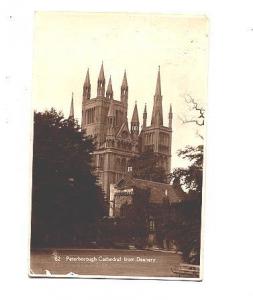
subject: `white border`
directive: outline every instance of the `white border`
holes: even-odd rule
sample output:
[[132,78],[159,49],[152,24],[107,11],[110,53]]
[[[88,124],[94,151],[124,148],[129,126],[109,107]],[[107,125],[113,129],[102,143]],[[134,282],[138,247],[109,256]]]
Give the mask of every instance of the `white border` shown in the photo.
[[[252,212],[252,156],[251,135],[253,106],[252,71],[253,36],[252,1],[246,0],[239,1],[187,0],[170,1],[158,0],[99,1],[75,0],[50,1],[46,0],[20,1],[1,1],[1,27],[3,40],[1,44],[1,83],[4,87],[1,94],[1,106],[0,125],[3,130],[1,153],[1,244],[0,256],[2,281],[0,294],[9,298],[42,299],[73,299],[78,298],[97,299],[127,299],[139,297],[152,300],[162,296],[179,299],[238,299],[249,300],[253,299],[252,275],[252,260],[251,255],[253,251],[252,234],[253,223]],[[206,14],[210,22],[210,46],[208,103],[208,140],[206,186],[204,260],[204,281],[198,282],[123,280],[64,280],[60,279],[50,280],[32,280],[28,278],[26,258],[29,252],[27,245],[28,234],[27,225],[28,206],[30,194],[28,179],[30,142],[29,137],[31,98],[32,17],[35,10],[98,11],[158,12],[188,14]],[[12,21],[8,18],[12,14]]]

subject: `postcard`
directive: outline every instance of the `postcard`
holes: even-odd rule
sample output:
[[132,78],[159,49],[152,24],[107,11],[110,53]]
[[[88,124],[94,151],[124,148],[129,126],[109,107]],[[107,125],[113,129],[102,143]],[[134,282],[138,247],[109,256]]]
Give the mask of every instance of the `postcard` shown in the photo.
[[204,163],[208,60],[208,21],[205,16],[125,13],[36,12],[34,23],[33,88],[33,146],[30,257],[29,276],[36,277],[131,278],[183,280],[202,280],[203,227]]

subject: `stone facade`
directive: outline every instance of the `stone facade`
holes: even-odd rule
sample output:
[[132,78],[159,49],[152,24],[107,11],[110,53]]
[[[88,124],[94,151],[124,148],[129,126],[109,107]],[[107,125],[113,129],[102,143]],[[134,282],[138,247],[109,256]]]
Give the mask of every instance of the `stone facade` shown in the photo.
[[156,182],[135,178],[128,174],[124,178],[120,179],[116,184],[111,184],[110,189],[110,204],[109,217],[124,217],[124,212],[120,209],[126,205],[133,205],[133,200],[137,190],[147,191],[146,196],[146,202],[147,206],[151,208],[162,205],[170,205],[180,203],[185,200],[186,194],[180,188],[176,188],[172,185],[165,183]]
[[169,115],[168,126],[163,125],[163,117],[161,87],[160,67],[158,73],[151,122],[150,126],[147,126],[147,107],[144,108],[142,129],[140,125],[138,113],[137,102],[135,105],[129,129],[128,122],[128,87],[126,71],[124,73],[120,91],[120,100],[115,100],[113,94],[112,81],[110,77],[106,91],[105,88],[105,81],[104,68],[102,63],[97,82],[97,96],[91,99],[91,85],[90,81],[89,70],[87,72],[83,88],[82,113],[82,120],[81,127],[87,134],[95,138],[96,144],[96,148],[93,161],[95,172],[106,195],[109,199],[110,185],[115,183],[125,176],[128,170],[130,160],[145,151],[152,151],[159,154],[160,159],[159,164],[164,167],[165,171],[169,174],[171,167],[172,117],[172,110],[171,105]]
[[181,203],[185,202],[186,195],[181,189],[169,184],[139,179],[131,177],[128,173],[124,178],[120,179],[116,184],[111,184],[110,189],[110,202],[109,215],[111,218],[122,219],[130,219],[134,217],[142,221],[146,228],[146,232],[145,243],[148,248],[172,248],[169,246],[172,241],[167,239],[164,229],[170,222],[178,221],[180,217],[180,207]]

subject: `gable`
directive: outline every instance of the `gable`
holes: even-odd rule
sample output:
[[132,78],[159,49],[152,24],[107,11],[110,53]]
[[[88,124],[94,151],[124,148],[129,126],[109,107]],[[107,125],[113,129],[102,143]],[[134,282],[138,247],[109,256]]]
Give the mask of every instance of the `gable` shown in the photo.
[[117,134],[116,133],[116,138],[120,138],[125,140],[129,140],[129,141],[131,140],[131,136],[128,126],[127,122],[124,122],[120,128]]
[[177,189],[173,186],[169,184],[165,183],[156,182],[145,180],[134,178],[129,175],[126,175],[125,177],[121,179],[116,183],[115,187],[119,189],[128,189],[134,187],[144,189],[149,189],[150,193],[149,202],[155,204],[159,204],[163,203],[164,198],[168,199],[170,203],[178,203],[184,201],[186,196],[184,192]]

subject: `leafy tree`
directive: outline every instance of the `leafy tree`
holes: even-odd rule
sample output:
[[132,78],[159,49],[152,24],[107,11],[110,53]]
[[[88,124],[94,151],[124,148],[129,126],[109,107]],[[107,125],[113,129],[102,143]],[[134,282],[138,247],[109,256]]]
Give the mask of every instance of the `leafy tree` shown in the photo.
[[159,163],[159,158],[157,154],[153,152],[144,152],[137,157],[132,159],[130,162],[131,167],[132,165],[133,177],[146,180],[161,182],[166,182],[167,180],[167,176],[165,171],[163,167],[159,166],[158,161]]
[[200,264],[200,247],[201,225],[201,212],[202,194],[203,172],[203,144],[195,147],[192,146],[188,146],[178,151],[178,155],[184,159],[187,159],[190,163],[188,167],[175,169],[169,177],[173,185],[181,188],[187,192],[186,201],[179,205],[177,213],[183,217],[175,223],[176,230],[172,230],[170,233],[177,242],[178,246],[182,249],[184,258],[188,263]]
[[170,180],[174,185],[183,187],[187,192],[192,193],[198,193],[201,195],[202,190],[203,172],[203,144],[195,147],[191,146],[186,146],[185,148],[178,151],[178,156],[190,161],[190,165],[185,168],[176,168],[169,176]]
[[34,112],[34,137],[33,160],[32,212],[32,237],[31,242],[33,246],[45,247],[46,246],[79,245],[88,240],[91,234],[90,229],[98,217],[104,214],[104,196],[100,188],[96,183],[96,177],[92,175],[91,162],[91,154],[94,149],[94,145],[92,139],[86,136],[81,131],[77,121],[72,118],[64,119],[63,113],[58,113],[53,108],[49,111],[42,112]]

